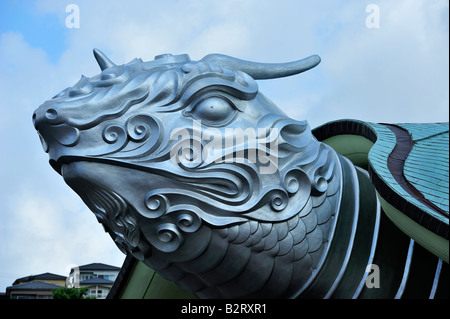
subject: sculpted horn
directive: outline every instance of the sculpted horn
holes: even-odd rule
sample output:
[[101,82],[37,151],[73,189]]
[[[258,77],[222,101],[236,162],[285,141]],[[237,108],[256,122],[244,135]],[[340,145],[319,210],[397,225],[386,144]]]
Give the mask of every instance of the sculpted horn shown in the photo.
[[99,50],[95,48],[93,51],[95,57],[102,71],[108,68],[117,65],[111,61],[104,53]]
[[204,57],[201,61],[210,62],[214,62],[224,67],[242,71],[248,74],[253,78],[257,80],[260,79],[271,79],[289,76],[301,73],[310,69],[318,65],[322,59],[317,55],[313,55],[303,59],[296,61],[284,63],[265,63],[251,62],[220,54],[211,54]]

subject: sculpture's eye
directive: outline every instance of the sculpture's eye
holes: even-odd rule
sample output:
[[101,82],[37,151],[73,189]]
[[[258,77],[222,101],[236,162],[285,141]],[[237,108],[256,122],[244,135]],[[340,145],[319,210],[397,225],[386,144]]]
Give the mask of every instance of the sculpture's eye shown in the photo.
[[219,97],[210,97],[203,100],[196,105],[194,107],[191,112],[194,118],[203,122],[208,125],[222,125],[227,123],[235,116],[236,110],[229,101],[223,98]]

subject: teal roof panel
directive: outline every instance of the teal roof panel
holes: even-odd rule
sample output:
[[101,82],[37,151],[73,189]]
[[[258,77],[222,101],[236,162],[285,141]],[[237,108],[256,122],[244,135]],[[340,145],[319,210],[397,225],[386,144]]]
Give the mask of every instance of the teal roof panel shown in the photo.
[[449,123],[407,123],[395,124],[373,123],[349,119],[345,119],[327,123],[313,130],[313,134],[321,141],[334,136],[351,134],[364,137],[374,143],[368,154],[368,169],[372,182],[379,193],[386,201],[423,226],[445,238],[449,237]]
[[399,124],[399,126],[407,130],[411,135],[414,142],[413,148],[405,162],[404,174],[407,180],[411,182],[426,198],[434,203],[444,211],[449,212],[449,123],[435,123],[413,124],[407,124]]

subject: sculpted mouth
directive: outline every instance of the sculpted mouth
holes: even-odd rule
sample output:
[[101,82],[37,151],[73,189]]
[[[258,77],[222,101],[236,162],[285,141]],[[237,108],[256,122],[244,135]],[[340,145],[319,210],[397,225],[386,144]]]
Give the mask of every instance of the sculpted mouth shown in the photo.
[[50,158],[49,162],[53,169],[57,172],[64,177],[64,166],[72,163],[79,162],[89,162],[102,164],[106,164],[124,167],[131,168],[137,170],[143,170],[143,167],[133,164],[114,160],[95,157],[77,156],[63,156],[55,160]]
[[119,249],[124,253],[130,252],[135,254],[137,258],[140,256],[136,248],[141,240],[136,218],[129,212],[133,209],[122,196],[98,183],[93,180],[89,180],[84,174],[83,163],[79,161],[74,162],[60,163],[61,173],[67,183],[80,197],[83,201],[94,214],[99,222],[102,224],[106,232],[110,234]]
[[[140,260],[151,255],[150,245],[164,252],[174,252],[183,242],[184,234],[195,233],[201,225],[201,219],[194,212],[189,210],[187,206],[181,207],[174,205],[172,211],[168,212],[169,206],[169,200],[163,195],[153,194],[151,188],[156,185],[165,185],[170,188],[170,182],[164,177],[149,173],[113,165],[104,164],[82,160],[67,162],[70,159],[65,159],[66,163],[61,163],[61,171],[65,181],[80,197],[95,215],[100,223],[104,225],[106,231],[110,233],[116,244],[124,253],[128,252]],[[142,240],[141,228],[145,229],[145,240]]]
[[102,159],[98,158],[92,158],[81,156],[62,156],[56,160],[54,159],[50,159],[49,162],[52,168],[57,172],[64,177],[64,166],[66,166],[69,164],[77,162],[92,162],[105,163],[106,161]]
[[57,160],[51,159],[50,158],[49,163],[53,169],[61,175],[64,176],[63,173],[63,167],[68,164],[74,162],[83,160],[84,159],[79,157],[75,157],[69,156],[71,157],[66,156],[68,157],[62,157]]

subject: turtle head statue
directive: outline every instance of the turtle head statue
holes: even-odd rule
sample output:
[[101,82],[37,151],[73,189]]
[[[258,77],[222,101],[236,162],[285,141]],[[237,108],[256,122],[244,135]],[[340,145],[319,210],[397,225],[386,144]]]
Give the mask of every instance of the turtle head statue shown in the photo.
[[291,119],[259,91],[256,80],[291,76],[315,67],[321,61],[317,55],[289,63],[257,63],[217,54],[212,54],[193,62],[188,55],[161,55],[148,62],[137,59],[123,65],[116,65],[99,50],[93,51],[102,72],[90,78],[83,77],[72,87],[66,89],[41,105],[33,115],[33,122],[52,166],[89,207],[121,250],[133,256],[182,288],[201,297],[292,297],[309,281],[324,258],[333,232],[342,194],[342,172],[339,156],[330,148],[314,139],[307,122]]

